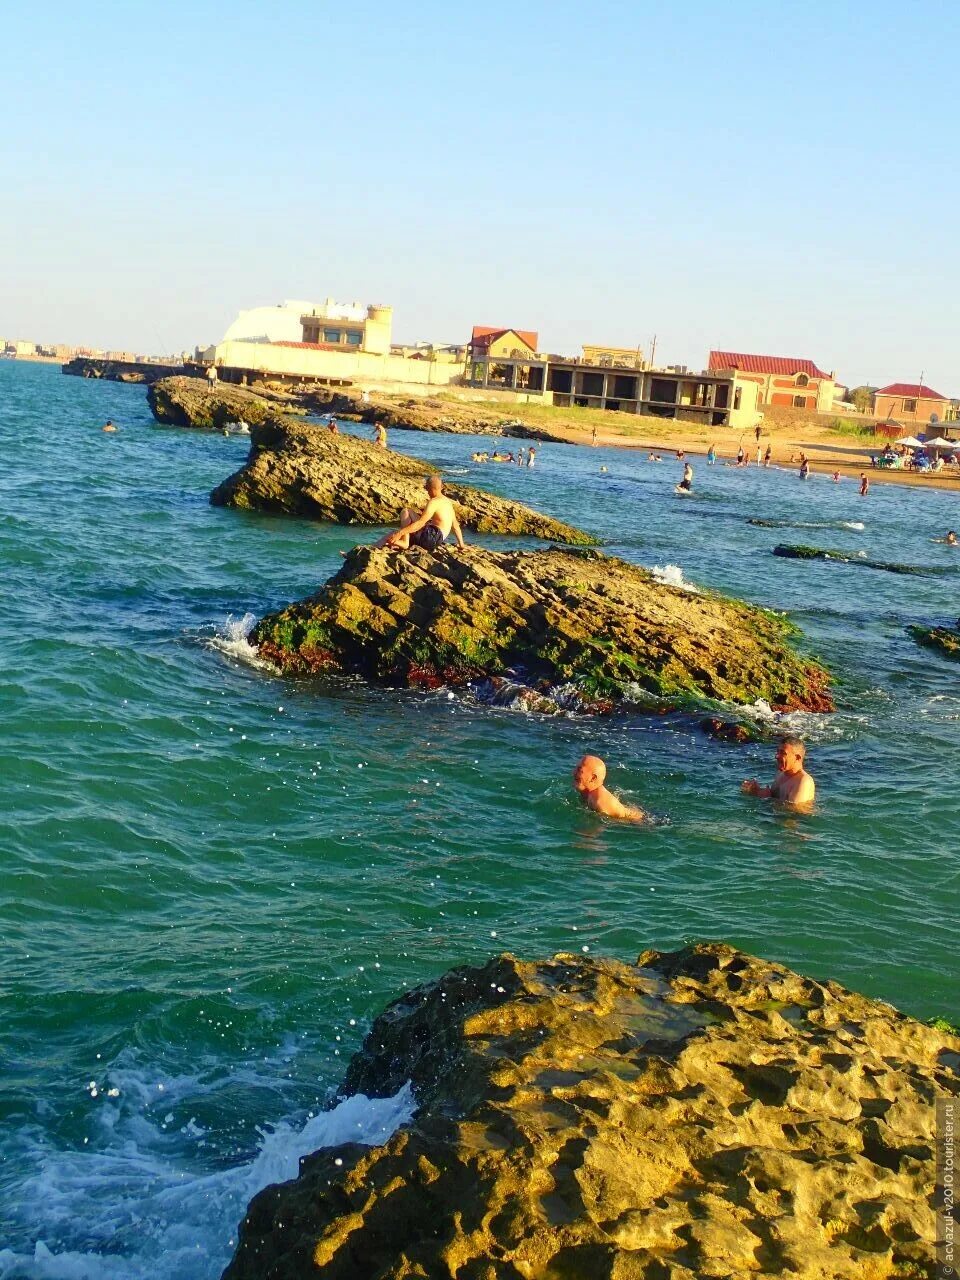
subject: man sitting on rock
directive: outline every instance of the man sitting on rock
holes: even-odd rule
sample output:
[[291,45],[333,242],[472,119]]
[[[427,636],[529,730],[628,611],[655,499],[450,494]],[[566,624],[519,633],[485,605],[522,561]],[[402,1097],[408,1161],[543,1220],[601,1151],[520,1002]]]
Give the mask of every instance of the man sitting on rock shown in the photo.
[[377,546],[405,549],[414,546],[434,552],[445,541],[452,531],[461,550],[465,545],[453,502],[443,494],[441,476],[432,474],[424,483],[429,499],[423,511],[416,517],[408,507],[401,512],[401,528],[385,536]]
[[799,739],[790,737],[783,740],[778,747],[776,758],[778,772],[770,787],[763,786],[754,779],[744,780],[741,789],[744,793],[762,798],[769,798],[798,809],[808,810],[812,807],[815,796],[815,784],[813,778],[804,770],[805,746]]
[[574,786],[586,806],[601,815],[634,822],[642,822],[646,815],[638,808],[625,805],[605,787],[606,767],[603,760],[593,755],[584,755],[576,767],[573,774]]

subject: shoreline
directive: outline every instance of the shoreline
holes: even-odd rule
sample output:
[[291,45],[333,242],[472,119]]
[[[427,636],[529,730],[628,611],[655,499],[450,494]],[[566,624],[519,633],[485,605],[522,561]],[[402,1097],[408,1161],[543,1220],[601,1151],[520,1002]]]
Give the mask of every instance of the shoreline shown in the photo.
[[[828,477],[836,470],[845,478],[859,479],[861,473],[865,473],[871,483],[888,483],[960,492],[960,468],[930,474],[875,468],[870,464],[871,452],[878,452],[882,446],[879,441],[877,450],[839,445],[832,441],[781,436],[774,432],[764,432],[761,438],[764,449],[769,441],[775,447],[770,467],[785,470],[799,470],[799,463],[788,461],[791,455],[802,451],[808,455],[811,473]],[[703,433],[674,430],[656,438],[639,437],[634,438],[598,433],[596,447],[661,452],[664,464],[680,461],[668,455],[682,449],[686,454],[705,459],[710,442]],[[568,444],[591,448],[589,434],[579,428],[556,425],[550,428]],[[714,436],[713,441],[719,445],[716,465],[721,466],[735,460],[739,439],[734,443]],[[757,469],[755,459],[748,448],[749,463],[747,469]]]

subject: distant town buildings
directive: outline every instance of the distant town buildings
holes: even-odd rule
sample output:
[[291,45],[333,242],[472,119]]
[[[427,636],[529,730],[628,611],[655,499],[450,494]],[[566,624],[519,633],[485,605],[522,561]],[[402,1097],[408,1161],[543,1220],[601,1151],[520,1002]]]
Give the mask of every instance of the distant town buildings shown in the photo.
[[[498,337],[477,341],[475,328],[467,380],[472,387],[517,393],[560,407],[582,407],[662,417],[714,426],[752,427],[758,420],[758,385],[753,381],[740,379],[734,371],[692,373],[682,366],[664,370],[648,369],[637,349],[584,347],[584,358],[568,358],[534,353],[525,338],[522,347],[515,346],[518,330],[494,330]],[[497,354],[497,350],[510,350],[510,354]]]
[[389,305],[340,304],[329,298],[323,304],[289,303],[242,312],[215,349],[214,358],[224,380],[241,382],[267,378],[299,382],[315,381],[335,385],[356,382],[446,385],[462,380],[465,346],[418,344],[412,347],[392,344],[393,311]]
[[711,372],[729,371],[738,374],[741,380],[755,383],[759,389],[758,400],[761,407],[767,405],[796,408],[812,412],[830,412],[837,394],[835,373],[824,373],[809,359],[740,353],[714,350],[709,353],[708,368]]
[[901,422],[924,423],[949,421],[955,416],[952,401],[924,384],[896,382],[877,390],[874,397],[874,415],[876,419]]

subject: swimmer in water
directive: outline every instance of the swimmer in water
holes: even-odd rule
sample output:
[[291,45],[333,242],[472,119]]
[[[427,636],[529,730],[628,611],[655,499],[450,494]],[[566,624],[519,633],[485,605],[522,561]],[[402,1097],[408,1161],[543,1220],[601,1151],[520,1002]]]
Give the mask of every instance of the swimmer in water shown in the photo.
[[717,455],[716,444],[710,444],[706,457],[707,463],[709,465],[715,465]]
[[951,546],[958,546],[958,536],[956,532],[951,530],[946,533],[945,537],[932,539],[935,542]]
[[859,492],[861,496],[867,496],[870,486],[869,480],[865,473],[861,473],[861,480]]
[[833,483],[839,483],[841,478],[839,471],[835,471],[832,476]]
[[383,423],[377,422],[375,429],[375,443],[378,447],[387,448],[387,433]]
[[116,432],[118,429],[111,420],[108,420],[102,429],[105,432]]
[[776,758],[778,772],[770,787],[763,786],[755,779],[744,780],[740,789],[743,793],[761,798],[769,798],[797,809],[808,810],[812,807],[815,796],[815,784],[813,778],[804,770],[805,746],[799,739],[791,737],[783,740],[778,747]]
[[589,754],[583,756],[573,772],[573,784],[585,806],[604,816],[639,823],[645,819],[645,814],[638,808],[625,805],[605,787],[606,767],[602,759]]
[[693,468],[689,463],[685,463],[683,473],[683,478],[676,487],[676,493],[684,492],[688,493],[692,491],[693,479]]

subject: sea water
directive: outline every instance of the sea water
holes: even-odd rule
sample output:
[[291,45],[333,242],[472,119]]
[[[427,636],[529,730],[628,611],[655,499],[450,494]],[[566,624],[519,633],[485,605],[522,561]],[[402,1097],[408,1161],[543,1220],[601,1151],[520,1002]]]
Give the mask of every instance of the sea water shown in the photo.
[[[650,567],[674,586],[722,590],[790,614],[806,648],[837,672],[837,714],[777,716],[761,703],[748,710],[759,722],[802,733],[819,787],[816,813],[792,818],[738,793],[742,777],[772,775],[771,745],[736,747],[705,738],[692,718],[546,718],[448,695],[374,689],[357,680],[286,682],[259,663],[246,637],[254,617],[312,591],[342,564],[338,553],[375,532],[209,507],[208,491],[244,461],[248,440],[155,425],[142,388],[66,378],[53,368],[0,362],[0,560],[5,588],[0,624],[3,844],[0,860],[0,1278],[213,1280],[229,1258],[246,1201],[261,1185],[295,1174],[298,1154],[351,1137],[376,1143],[409,1113],[411,1099],[349,1100],[323,1114],[372,1018],[409,985],[504,949],[532,958],[563,950],[633,960],[642,949],[716,938],[893,1002],[915,1016],[956,1015],[960,746],[960,669],[911,642],[907,623],[953,620],[960,611],[960,551],[930,541],[960,522],[956,493],[878,484],[862,500],[853,481],[695,462],[695,495],[674,495],[682,463],[647,463],[645,453],[544,444],[534,469],[469,463],[474,437],[390,432],[390,444],[599,534],[609,551]],[[577,806],[568,777],[585,749],[608,760],[613,788],[666,821],[644,829],[606,824]],[[851,564],[781,560],[770,553],[779,540],[864,551],[870,558],[943,568],[939,577],[894,576]],[[797,530],[748,526],[749,517],[795,522]]]

